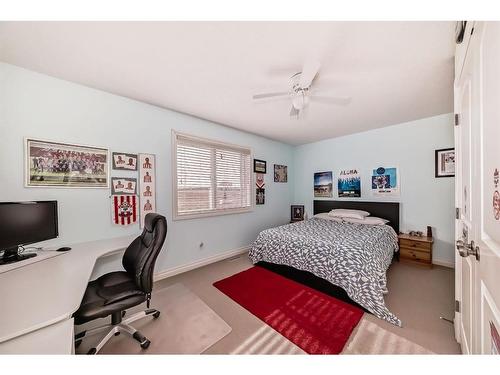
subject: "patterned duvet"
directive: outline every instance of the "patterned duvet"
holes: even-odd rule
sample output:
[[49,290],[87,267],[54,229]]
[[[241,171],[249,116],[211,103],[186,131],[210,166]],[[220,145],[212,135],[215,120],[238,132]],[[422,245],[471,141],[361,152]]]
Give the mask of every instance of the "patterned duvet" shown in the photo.
[[341,222],[317,218],[312,219],[265,230],[260,233],[250,249],[249,256],[254,263],[261,261],[290,266],[300,270],[308,271],[341,287],[347,292],[351,299],[358,303],[376,316],[400,327],[402,322],[386,308],[384,301],[384,295],[387,291],[386,284],[386,272],[391,262],[394,252],[398,249],[396,233],[389,225],[370,225]]

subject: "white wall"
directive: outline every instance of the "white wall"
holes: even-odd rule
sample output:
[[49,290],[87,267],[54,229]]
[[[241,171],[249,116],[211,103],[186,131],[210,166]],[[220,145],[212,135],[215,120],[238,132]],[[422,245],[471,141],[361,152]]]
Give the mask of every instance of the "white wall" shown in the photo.
[[[0,171],[1,201],[12,201],[58,199],[59,205],[60,238],[49,241],[41,245],[64,245],[79,242],[139,233],[138,225],[127,227],[114,226],[111,221],[110,192],[106,189],[28,188],[23,187],[24,174],[23,140],[25,136],[107,147],[112,151],[155,153],[157,158],[157,211],[167,217],[169,226],[166,246],[157,263],[157,272],[177,266],[186,264],[250,244],[261,229],[289,222],[289,206],[293,196],[293,183],[272,183],[273,163],[289,165],[289,181],[293,181],[293,147],[193,117],[32,72],[11,65],[0,63]],[[254,212],[172,222],[171,137],[172,129],[195,135],[251,147],[256,158],[266,160],[268,168],[266,179],[266,203],[262,206],[256,206]],[[119,257],[109,258],[99,265],[103,270],[115,267]],[[113,171],[111,175],[120,175],[119,171]],[[198,247],[200,242],[204,243],[203,248]]]
[[[308,144],[296,147],[294,154],[294,189],[294,204],[305,204],[307,213],[312,216],[312,203],[314,199],[313,186],[313,176],[315,172],[330,171],[334,172],[334,185],[336,189],[336,178],[340,169],[357,168],[362,174],[362,197],[353,200],[381,200],[370,195],[370,178],[372,169],[381,166],[398,166],[401,185],[401,197],[393,199],[401,202],[400,231],[420,230],[425,233],[427,224],[432,226],[435,239],[434,248],[434,260],[452,265],[454,260],[454,178],[434,178],[434,150],[454,146],[452,113],[370,131]],[[335,190],[333,199],[339,199]]]

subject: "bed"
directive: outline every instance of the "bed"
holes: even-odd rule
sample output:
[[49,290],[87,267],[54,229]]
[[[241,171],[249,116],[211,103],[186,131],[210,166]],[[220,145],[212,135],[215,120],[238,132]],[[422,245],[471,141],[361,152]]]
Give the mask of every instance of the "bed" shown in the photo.
[[329,201],[318,200],[314,202],[314,214],[325,213],[335,208],[345,208],[365,210],[374,215],[391,221],[385,225],[376,225],[356,224],[330,220],[316,217],[303,221],[265,230],[260,233],[251,248],[249,255],[253,263],[264,262],[289,266],[299,270],[311,272],[316,276],[344,289],[351,299],[376,316],[398,326],[402,326],[400,319],[388,310],[384,301],[384,295],[387,291],[386,282],[386,272],[392,261],[393,256],[398,249],[397,234],[399,230],[399,203],[391,202]]

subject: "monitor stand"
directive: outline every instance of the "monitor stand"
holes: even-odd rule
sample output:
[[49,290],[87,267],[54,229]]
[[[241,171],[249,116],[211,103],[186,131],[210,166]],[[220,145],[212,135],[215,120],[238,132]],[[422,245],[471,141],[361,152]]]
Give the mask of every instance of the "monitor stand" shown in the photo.
[[27,259],[34,257],[38,254],[34,253],[19,254],[18,249],[19,248],[14,248],[16,249],[10,249],[4,250],[4,253],[2,257],[0,257],[0,265],[3,265],[13,263]]

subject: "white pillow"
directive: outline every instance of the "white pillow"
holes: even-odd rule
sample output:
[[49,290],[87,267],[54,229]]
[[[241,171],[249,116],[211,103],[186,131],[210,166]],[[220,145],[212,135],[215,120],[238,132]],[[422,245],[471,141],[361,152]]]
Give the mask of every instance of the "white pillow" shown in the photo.
[[374,225],[382,225],[386,224],[390,221],[385,219],[369,216],[371,217],[366,217],[362,219],[354,218],[349,218],[345,217],[340,219],[346,222],[359,224]]
[[354,218],[362,220],[364,218],[370,215],[370,213],[366,211],[350,209],[334,209],[327,213],[331,216],[335,217],[350,218]]

